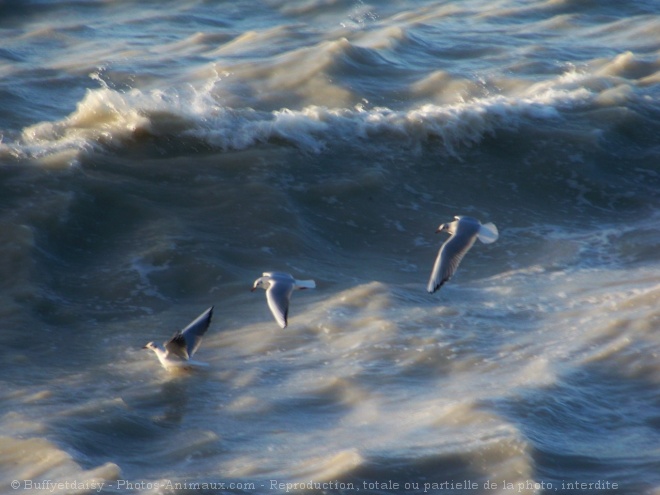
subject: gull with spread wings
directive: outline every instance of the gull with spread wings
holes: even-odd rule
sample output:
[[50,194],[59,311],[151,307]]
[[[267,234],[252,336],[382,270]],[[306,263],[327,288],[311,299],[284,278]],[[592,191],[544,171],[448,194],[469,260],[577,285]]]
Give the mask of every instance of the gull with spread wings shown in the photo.
[[201,344],[202,337],[207,331],[211,321],[213,310],[213,306],[205,311],[182,330],[175,333],[173,337],[162,345],[158,344],[154,342],[150,342],[143,347],[146,349],[151,349],[156,355],[161,363],[166,369],[181,368],[187,369],[202,366],[206,366],[208,364],[192,360],[192,357]]
[[275,319],[281,328],[286,328],[288,321],[288,312],[290,300],[294,289],[312,289],[316,287],[314,280],[297,280],[288,273],[276,272],[265,272],[262,277],[258,278],[254,283],[251,291],[255,291],[258,287],[266,290],[266,296],[268,305]]
[[428,293],[433,293],[437,290],[454,275],[462,259],[477,239],[484,243],[488,244],[496,241],[499,235],[497,228],[493,223],[482,224],[479,220],[466,216],[456,216],[454,221],[440,225],[435,233],[444,232],[451,234],[450,238],[443,244],[438,253],[427,287]]

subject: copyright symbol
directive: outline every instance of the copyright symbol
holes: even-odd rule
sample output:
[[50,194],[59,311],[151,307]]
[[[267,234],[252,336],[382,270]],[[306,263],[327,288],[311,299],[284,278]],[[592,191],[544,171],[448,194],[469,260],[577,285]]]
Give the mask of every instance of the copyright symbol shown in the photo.
[[18,489],[20,486],[20,481],[18,480],[13,480],[11,483],[12,490],[13,489]]

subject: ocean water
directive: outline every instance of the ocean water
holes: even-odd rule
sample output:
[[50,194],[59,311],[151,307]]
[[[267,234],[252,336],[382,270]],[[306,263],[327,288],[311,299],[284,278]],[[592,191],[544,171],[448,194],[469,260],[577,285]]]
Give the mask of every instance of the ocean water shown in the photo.
[[[247,493],[370,494],[660,494],[660,4],[654,0],[535,0],[395,1],[337,0],[203,1],[5,0],[0,9],[0,492],[13,493],[243,494]],[[446,236],[434,230],[461,213],[499,226],[498,242],[474,245],[449,283],[432,296],[424,290],[437,252]],[[196,373],[168,373],[142,345],[165,340],[212,304],[214,319],[196,358],[210,365]],[[294,293],[287,329],[277,327],[262,292],[250,293],[251,282],[270,269],[317,281],[316,289]]]

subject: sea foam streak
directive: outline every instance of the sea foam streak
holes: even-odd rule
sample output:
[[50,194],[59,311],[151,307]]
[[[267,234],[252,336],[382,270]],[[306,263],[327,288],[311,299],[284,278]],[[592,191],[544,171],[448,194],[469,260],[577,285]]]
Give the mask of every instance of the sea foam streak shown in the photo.
[[503,128],[516,128],[526,119],[560,119],[562,111],[591,103],[596,95],[583,87],[572,76],[570,84],[560,77],[556,80],[531,86],[525,93],[515,96],[496,95],[448,105],[424,104],[405,110],[357,105],[352,108],[331,108],[311,104],[299,110],[285,108],[274,111],[261,111],[250,108],[229,108],[217,103],[211,94],[213,83],[199,90],[192,88],[143,91],[138,89],[122,92],[106,87],[88,91],[73,113],[61,121],[39,123],[24,129],[21,136],[13,142],[0,143],[0,153],[21,159],[40,159],[56,154],[71,153],[70,164],[74,164],[77,153],[126,146],[146,136],[201,140],[205,145],[221,150],[243,150],[263,143],[284,142],[308,152],[319,153],[335,142],[355,144],[381,138],[386,143],[392,141],[414,148],[433,139],[441,140],[444,151],[458,157],[460,146],[469,146],[480,142],[483,137]]

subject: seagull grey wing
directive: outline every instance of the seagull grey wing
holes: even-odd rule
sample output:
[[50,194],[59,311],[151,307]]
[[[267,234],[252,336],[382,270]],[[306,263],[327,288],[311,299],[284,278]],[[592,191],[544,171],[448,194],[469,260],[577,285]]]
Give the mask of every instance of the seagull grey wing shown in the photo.
[[189,355],[187,349],[186,341],[183,335],[178,331],[169,341],[165,343],[165,348],[169,354],[172,354],[177,356],[184,360],[188,360],[190,356]]
[[454,275],[462,259],[475,242],[476,236],[473,232],[457,232],[446,241],[441,248],[436,259],[427,288],[428,293],[433,293],[437,290]]
[[186,340],[187,351],[189,356],[192,357],[200,345],[203,336],[209,328],[211,321],[214,307],[211,306],[180,332]]
[[265,272],[264,275],[269,277],[272,279],[277,280],[281,280],[294,282],[295,280],[291,274],[283,272]]
[[209,328],[214,307],[212,306],[205,311],[182,330],[176,334],[165,346],[168,351],[178,355],[185,359],[190,359],[201,344],[202,337]]
[[277,280],[272,282],[266,294],[268,305],[273,315],[281,328],[285,328],[287,324],[288,311],[290,299],[294,288],[294,283],[287,280],[283,281]]

